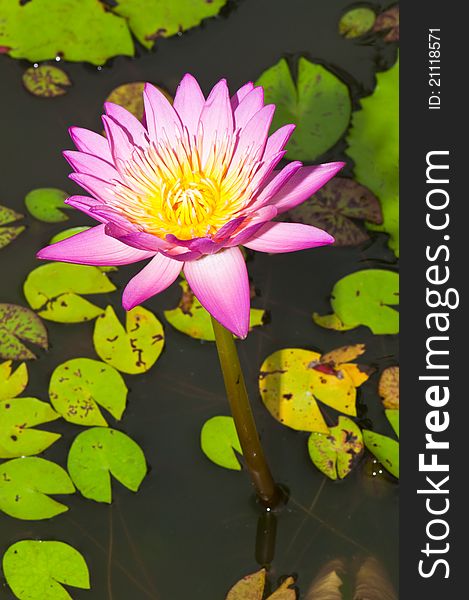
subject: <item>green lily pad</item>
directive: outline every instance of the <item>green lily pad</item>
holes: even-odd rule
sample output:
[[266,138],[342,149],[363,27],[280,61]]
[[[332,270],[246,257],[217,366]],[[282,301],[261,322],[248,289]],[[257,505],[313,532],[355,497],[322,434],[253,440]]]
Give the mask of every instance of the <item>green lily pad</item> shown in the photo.
[[388,471],[397,478],[399,478],[399,444],[396,440],[370,430],[363,430],[363,438],[366,447],[384,467]]
[[324,229],[335,238],[334,246],[355,246],[369,240],[369,236],[365,228],[360,226],[359,222],[364,220],[378,224],[382,222],[382,216],[379,202],[371,191],[351,179],[340,177],[335,177],[322,188],[312,197],[287,213],[287,220],[315,226]]
[[347,86],[331,72],[321,65],[313,63],[304,58],[300,58],[298,64],[298,78],[295,84],[287,62],[284,58],[262,74],[256,84],[264,87],[266,103],[273,103],[277,106],[272,125],[273,129],[289,123],[295,123],[297,127],[288,143],[286,156],[290,159],[313,161],[332,147],[341,138],[348,126],[351,113],[351,100]]
[[345,478],[355,466],[359,460],[364,450],[364,446],[362,434],[358,426],[350,419],[340,416],[337,426],[330,428],[329,434],[317,433],[311,433],[308,442],[308,449],[311,460],[319,470],[332,480],[341,479]]
[[93,304],[78,294],[100,294],[114,291],[116,287],[98,267],[66,263],[52,262],[41,266],[33,270],[28,276],[24,284],[23,290],[28,303],[42,317],[48,320],[65,323],[74,323],[92,320],[103,313],[103,309]]
[[69,61],[85,61],[97,65],[103,64],[110,58],[117,55],[134,56],[134,46],[126,21],[113,13],[97,0],[60,0],[32,0],[20,3],[16,0],[0,0],[0,12],[2,19],[0,26],[0,46],[8,47],[8,54],[14,58],[21,58],[36,62],[53,59],[60,56]]
[[37,357],[22,342],[24,341],[36,345],[45,350],[48,348],[48,342],[47,331],[41,320],[34,312],[27,308],[22,306],[11,304],[0,304],[0,358],[11,360],[29,360]]
[[22,393],[26,387],[28,382],[28,371],[25,363],[20,364],[14,372],[12,368],[12,360],[6,361],[0,364],[0,401],[13,398]]
[[312,317],[314,322],[318,325],[324,328],[331,329],[338,331],[344,331],[349,330],[355,327],[352,325],[346,325],[341,321],[337,315],[333,313],[325,315],[321,315],[317,313],[313,313]]
[[229,469],[236,470],[241,470],[241,466],[236,453],[242,454],[242,450],[234,422],[233,418],[229,416],[215,416],[206,421],[202,427],[200,440],[202,450],[207,457],[213,462],[219,466]]
[[72,423],[88,426],[108,426],[100,410],[99,406],[105,408],[115,419],[120,420],[126,406],[127,388],[121,374],[112,367],[102,362],[86,358],[76,358],[63,363],[54,370],[49,383],[49,394],[52,405],[63,418]]
[[143,452],[138,444],[122,432],[108,428],[93,428],[80,433],[75,439],[70,449],[68,457],[68,470],[74,483],[83,496],[98,502],[112,503],[111,475],[123,485],[132,491],[137,492],[147,472],[147,466]]
[[[334,286],[331,296],[331,304],[338,323],[343,323],[347,329],[363,325],[368,326],[374,334],[395,334],[399,332],[399,312],[391,307],[399,305],[399,276],[395,272],[377,269],[370,269],[356,272],[346,276],[338,281]],[[331,321],[327,325],[334,325],[333,319],[329,314],[326,318]],[[321,325],[321,318],[314,317],[316,323]]]
[[398,438],[399,436],[399,409],[386,409],[385,412],[387,418]]
[[6,580],[16,597],[20,600],[73,600],[61,584],[82,589],[90,589],[89,571],[83,556],[75,549],[66,543],[55,541],[22,540],[9,547],[3,558],[3,570]]
[[42,452],[60,438],[60,434],[52,433],[41,430],[31,429],[35,426],[53,421],[61,417],[52,408],[49,403],[43,402],[37,399],[24,397],[5,400],[0,403],[0,458],[5,459],[34,455]]
[[100,358],[120,371],[131,374],[137,374],[146,372],[152,367],[161,354],[164,344],[164,333],[162,325],[153,313],[139,306],[126,313],[126,328],[123,327],[116,315],[112,306],[108,306],[104,314],[97,319],[93,336],[93,340],[96,351]]
[[23,83],[26,89],[32,94],[39,97],[48,98],[52,98],[66,94],[71,83],[67,73],[57,67],[49,65],[43,65],[38,67],[31,67],[26,70],[23,75]]
[[20,235],[25,230],[25,226],[11,226],[5,227],[6,224],[12,223],[23,218],[23,215],[18,213],[7,207],[0,205],[0,249],[5,247]]
[[[209,314],[194,295],[187,282],[184,280],[178,283],[182,289],[182,296],[177,308],[164,311],[164,315],[168,322],[177,330],[193,338],[208,341],[215,341],[211,318]],[[250,311],[250,322],[249,329],[250,331],[255,327],[263,325],[266,318],[266,311],[261,309],[253,308]]]
[[375,12],[369,8],[365,7],[357,7],[346,12],[339,21],[339,32],[344,38],[351,39],[359,37],[363,35],[372,29],[376,19]]
[[354,174],[357,181],[369,188],[380,200],[384,218],[382,225],[368,224],[370,229],[384,231],[390,234],[389,246],[399,255],[399,111],[399,60],[391,69],[377,74],[377,83],[373,94],[361,100],[361,109],[353,113],[351,129],[347,138],[348,146],[347,153],[355,162]]
[[28,211],[32,216],[41,221],[49,223],[53,223],[65,221],[69,218],[63,211],[63,209],[69,210],[72,208],[63,202],[70,196],[66,192],[56,188],[40,188],[30,191],[25,198],[25,204]]
[[151,48],[159,37],[168,37],[199,25],[203,19],[217,15],[221,8],[226,4],[227,0],[173,0],[169,3],[165,0],[116,0],[116,4],[113,8],[114,12],[126,18],[133,33],[141,44],[147,48]]
[[66,471],[57,464],[38,457],[17,458],[0,464],[0,510],[15,518],[26,520],[34,520],[51,518],[68,510],[67,506],[49,497],[49,495],[61,494],[71,494],[75,492],[74,486]]

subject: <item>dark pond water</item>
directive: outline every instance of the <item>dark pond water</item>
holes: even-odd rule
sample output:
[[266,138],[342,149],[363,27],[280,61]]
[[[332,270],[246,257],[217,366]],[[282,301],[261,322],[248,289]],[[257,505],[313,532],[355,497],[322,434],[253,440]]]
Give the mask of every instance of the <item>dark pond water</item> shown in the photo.
[[[259,515],[246,474],[223,470],[208,462],[198,446],[201,425],[214,414],[229,414],[214,345],[190,339],[166,325],[166,348],[155,367],[145,375],[125,377],[130,390],[128,409],[121,423],[108,422],[132,436],[143,448],[152,470],[136,496],[116,483],[111,507],[86,501],[78,494],[64,499],[70,511],[49,521],[33,522],[19,521],[0,514],[0,553],[15,541],[26,538],[57,539],[70,543],[85,555],[92,574],[92,592],[73,590],[74,599],[222,600],[232,583],[256,569],[256,529]],[[227,14],[181,36],[159,42],[154,53],[143,52],[136,60],[118,59],[100,71],[87,66],[67,64],[66,69],[75,84],[66,96],[52,100],[38,100],[22,89],[21,78],[25,65],[5,57],[0,61],[2,124],[0,202],[22,211],[24,195],[34,187],[59,187],[75,192],[60,150],[71,147],[66,128],[72,124],[98,129],[102,101],[115,86],[132,80],[150,80],[173,91],[186,70],[197,76],[205,90],[222,77],[227,77],[233,88],[257,76],[284,56],[304,55],[327,65],[349,83],[355,100],[373,90],[375,70],[390,66],[395,58],[395,48],[380,42],[369,45],[340,38],[336,26],[344,8],[354,4],[345,0],[245,0],[234,4]],[[386,249],[386,236],[378,234],[368,246],[356,249],[325,249],[275,256],[257,254],[248,266],[259,295],[253,305],[269,309],[272,321],[238,345],[262,438],[276,478],[290,489],[291,499],[278,518],[276,547],[268,578],[274,586],[282,575],[297,573],[302,599],[314,575],[330,560],[341,556],[349,563],[370,555],[379,559],[396,585],[397,575],[398,487],[389,477],[373,478],[368,474],[366,461],[342,483],[326,481],[310,462],[306,447],[307,434],[291,431],[274,421],[260,402],[257,391],[257,371],[265,356],[282,347],[302,347],[326,351],[346,343],[366,342],[367,352],[362,361],[380,368],[397,363],[397,339],[393,336],[372,336],[366,327],[343,333],[323,330],[312,323],[311,312],[329,313],[328,295],[334,283],[347,273],[370,266],[394,267],[393,255]],[[27,233],[0,253],[0,302],[25,303],[20,286],[37,263],[33,255],[64,224],[48,225],[29,219]],[[47,400],[47,384],[52,371],[61,361],[78,356],[96,357],[92,345],[92,324],[65,325],[47,322],[52,348],[30,367],[29,394]],[[359,414],[381,432],[389,431],[377,393],[377,373],[359,390]],[[64,435],[44,456],[65,466],[67,451],[79,428],[58,422],[53,427]],[[163,321],[162,310],[176,306],[180,295],[178,285],[146,303]],[[121,286],[133,271],[129,266],[111,276]],[[96,298],[99,304],[113,303],[122,317],[117,294]],[[324,158],[341,160],[344,149],[341,144]],[[86,218],[74,213],[67,226],[86,224]],[[13,598],[6,587],[0,590],[1,597]],[[390,3],[374,2],[382,8]]]

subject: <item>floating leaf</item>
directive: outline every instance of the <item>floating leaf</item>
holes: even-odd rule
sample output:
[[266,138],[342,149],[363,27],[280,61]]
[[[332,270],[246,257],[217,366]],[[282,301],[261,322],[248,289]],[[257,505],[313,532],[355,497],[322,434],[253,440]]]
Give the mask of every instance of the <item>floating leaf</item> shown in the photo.
[[276,129],[280,126],[294,122],[297,126],[287,147],[287,158],[313,161],[332,147],[340,138],[348,127],[351,111],[351,101],[347,86],[332,73],[321,65],[313,63],[304,58],[300,58],[298,64],[298,78],[295,86],[287,61],[283,59],[262,74],[256,84],[264,87],[266,103],[275,103],[277,108],[274,117],[272,127]]
[[399,410],[397,409],[387,409],[385,412],[386,416],[392,427],[397,436],[399,437]]
[[105,428],[93,428],[80,433],[75,439],[70,449],[68,457],[68,470],[73,481],[82,495],[95,501],[108,503],[112,502],[111,475],[123,485],[136,493],[147,472],[145,457],[139,445],[124,433],[113,429]]
[[[111,102],[121,106],[130,112],[141,121],[143,120],[144,112],[143,92],[145,84],[145,82],[132,82],[120,85],[113,90],[106,99],[106,102]],[[163,88],[156,86],[166,97],[171,103],[173,100],[172,96]]]
[[28,382],[28,374],[27,367],[25,363],[20,364],[18,368],[14,371],[12,371],[12,361],[7,361],[0,364],[0,401],[13,398],[22,393],[26,387]]
[[121,374],[112,367],[102,362],[86,358],[76,358],[63,363],[56,368],[51,377],[49,387],[49,396],[56,411],[68,421],[76,424],[88,426],[106,426],[107,424],[98,406],[105,408],[115,419],[120,420],[126,406],[127,388]]
[[34,354],[21,342],[25,341],[38,346],[43,349],[47,349],[48,343],[47,332],[44,325],[37,315],[29,309],[22,306],[11,304],[0,304],[0,358],[4,359],[19,360],[27,360],[36,358]]
[[[368,326],[374,334],[395,334],[399,332],[399,312],[390,306],[399,305],[399,277],[397,273],[391,271],[375,269],[369,269],[356,272],[346,276],[338,281],[334,286],[331,296],[331,304],[339,323],[343,323],[348,328],[364,325]],[[322,324],[317,316],[312,316],[316,323]],[[332,319],[329,314],[326,319]]]
[[[14,58],[24,58],[32,62],[54,59],[59,55],[68,61],[85,61],[97,65],[103,64],[110,58],[117,55],[134,56],[134,47],[126,21],[113,14],[98,0],[60,0],[31,0],[27,2],[18,2],[18,0],[0,0],[0,12],[2,19],[0,26],[0,45],[8,48],[8,54]],[[148,9],[141,16],[148,19]]]
[[365,7],[357,7],[346,12],[339,21],[339,32],[344,38],[351,39],[359,37],[371,30],[375,22],[376,16],[373,10]]
[[24,201],[27,209],[30,214],[37,219],[44,222],[53,223],[65,221],[69,218],[62,210],[72,208],[63,203],[69,195],[65,192],[56,188],[39,188],[31,191],[27,194]]
[[0,465],[0,510],[15,518],[27,520],[34,520],[51,518],[68,510],[68,507],[49,497],[48,494],[72,494],[76,490],[66,471],[57,464],[38,457],[15,458]]
[[140,306],[134,308],[126,313],[126,330],[118,319],[112,306],[108,305],[104,314],[96,322],[93,337],[94,346],[98,355],[106,362],[122,372],[133,374],[143,373],[149,370],[160,356],[164,345],[164,333],[162,325],[153,313]]
[[384,39],[387,42],[394,42],[399,41],[399,5],[397,4],[387,10],[381,13],[377,18],[372,31],[379,32],[386,32]]
[[[186,281],[184,280],[178,283],[182,289],[182,296],[177,308],[164,311],[165,317],[172,326],[179,331],[194,338],[209,341],[215,341],[211,318],[209,314],[194,295]],[[262,309],[252,308],[250,311],[250,322],[249,331],[253,328],[264,324],[266,316],[266,312]]]
[[233,418],[229,416],[215,416],[206,421],[203,426],[201,432],[201,447],[203,452],[211,461],[220,466],[228,469],[241,470],[241,466],[236,453],[242,454],[242,450],[234,422]]
[[140,43],[147,48],[151,48],[158,37],[168,37],[198,25],[203,19],[217,15],[221,8],[226,4],[227,0],[181,0],[169,2],[162,0],[116,0],[116,4],[113,8],[114,12],[126,18],[132,31]]
[[366,349],[365,344],[357,344],[353,345],[343,346],[328,352],[322,355],[320,362],[322,364],[328,364],[334,367],[342,363],[345,363],[355,359],[365,353]]
[[[264,596],[264,591],[266,580],[266,572],[264,568],[257,572],[244,577],[231,588],[224,600],[261,600]],[[296,591],[290,587],[295,583],[293,577],[288,577],[274,593],[267,598],[267,600],[296,600]]]
[[399,478],[399,443],[395,440],[391,438],[369,430],[363,430],[363,437],[365,445],[367,448],[384,467],[393,475],[397,478]]
[[383,401],[383,406],[388,409],[399,409],[399,366],[394,366],[385,369],[382,373],[379,382],[379,394]]
[[347,140],[349,147],[346,152],[355,162],[354,170],[357,181],[368,187],[380,200],[384,218],[382,225],[368,225],[371,229],[384,231],[390,234],[389,244],[398,256],[399,250],[399,137],[399,60],[395,65],[387,71],[377,74],[377,85],[372,95],[361,100],[361,110],[353,113],[352,124]]
[[358,225],[355,221],[366,221],[378,224],[382,223],[382,216],[379,202],[371,191],[351,179],[340,177],[336,177],[330,181],[310,199],[296,207],[287,213],[287,220],[315,226],[327,230],[335,239],[335,246],[356,246],[370,239],[366,229]]
[[35,426],[53,421],[60,417],[48,403],[32,398],[12,398],[0,402],[0,458],[4,459],[39,454],[60,438],[59,434],[47,432],[48,431],[30,429]]
[[355,466],[363,453],[364,446],[362,434],[358,426],[350,419],[341,416],[337,426],[330,428],[329,434],[317,433],[311,433],[308,442],[308,450],[312,461],[320,471],[333,480],[345,478]]
[[71,83],[67,73],[57,67],[49,65],[43,65],[35,68],[31,67],[26,70],[23,75],[23,83],[26,89],[33,95],[46,98],[50,98],[60,96],[66,94]]
[[77,294],[96,294],[114,291],[116,287],[100,269],[96,267],[65,263],[53,262],[41,266],[33,270],[28,276],[24,284],[24,294],[31,308],[37,310],[39,315],[48,320],[66,323],[75,323],[91,320],[104,313],[102,309]]
[[72,600],[71,597],[61,584],[82,589],[90,589],[89,571],[83,556],[75,549],[69,545],[58,541],[21,540],[9,547],[3,558],[3,569],[6,580],[16,597],[20,600]]
[[5,247],[20,235],[25,230],[25,226],[11,226],[5,227],[4,225],[14,222],[23,218],[23,215],[18,213],[7,207],[0,205],[0,249]]
[[316,432],[330,433],[316,400],[318,400],[340,412],[354,416],[356,415],[356,388],[368,379],[368,375],[353,363],[345,363],[328,370],[319,368],[321,357],[319,353],[307,350],[287,348],[271,354],[262,364],[259,376],[259,387],[263,402],[273,417],[285,425],[297,430]]
[[294,588],[295,581],[293,577],[287,577],[282,583],[278,589],[271,595],[266,600],[296,600],[297,594]]
[[349,330],[354,328],[354,325],[344,325],[337,315],[333,313],[326,315],[320,315],[317,313],[313,313],[313,321],[318,325],[325,328],[329,329],[333,329],[339,331],[344,331]]

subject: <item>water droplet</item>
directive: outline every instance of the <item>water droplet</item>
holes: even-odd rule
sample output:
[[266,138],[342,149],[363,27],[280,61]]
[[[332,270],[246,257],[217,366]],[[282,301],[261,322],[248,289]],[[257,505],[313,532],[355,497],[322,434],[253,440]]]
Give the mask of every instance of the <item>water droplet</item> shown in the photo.
[[97,66],[97,70],[100,71],[102,70],[102,66]]
[[55,59],[58,63],[61,59],[61,57],[60,56],[56,56]]
[[33,66],[34,68],[38,68],[39,67],[38,63],[34,63]]

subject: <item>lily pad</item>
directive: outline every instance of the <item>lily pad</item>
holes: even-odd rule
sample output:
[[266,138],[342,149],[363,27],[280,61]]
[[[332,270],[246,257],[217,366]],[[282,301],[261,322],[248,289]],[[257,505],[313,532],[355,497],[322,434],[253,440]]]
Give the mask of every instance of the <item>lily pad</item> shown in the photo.
[[168,37],[199,25],[203,19],[217,15],[221,8],[226,4],[227,0],[173,0],[169,3],[165,0],[116,0],[112,10],[127,19],[131,30],[141,44],[147,48],[151,48],[159,37]]
[[372,29],[376,18],[375,12],[369,8],[365,7],[358,7],[350,10],[345,13],[340,20],[339,25],[339,32],[344,38],[351,39],[359,37],[363,35]]
[[219,466],[229,469],[236,470],[241,470],[241,466],[236,453],[243,454],[233,418],[229,416],[215,416],[206,421],[203,426],[201,432],[201,448],[205,455],[213,462]]
[[25,204],[28,211],[32,216],[41,221],[51,223],[66,221],[69,217],[63,212],[63,209],[70,210],[71,207],[63,203],[69,195],[65,191],[55,188],[39,188],[31,191],[25,196]]
[[92,320],[103,313],[103,309],[93,304],[78,294],[100,294],[114,291],[116,287],[100,269],[96,267],[65,263],[53,262],[41,266],[33,270],[28,276],[24,284],[23,291],[29,304],[41,317],[53,321],[65,323],[74,323]]
[[[265,569],[260,569],[262,570],[246,576],[235,584],[230,590],[225,600],[262,600],[264,596],[264,590],[266,582],[266,573]],[[295,600],[297,596],[295,590],[292,586],[296,583],[293,577],[289,577],[284,580],[280,586],[273,594],[268,596],[267,600]]]
[[12,360],[6,361],[0,364],[0,401],[13,398],[22,393],[26,387],[28,382],[28,371],[25,363],[21,363],[14,372],[12,366]]
[[360,225],[360,221],[366,221],[378,224],[382,224],[382,217],[381,208],[378,200],[370,190],[351,179],[339,177],[335,177],[322,188],[311,198],[287,213],[287,220],[316,226],[325,230],[335,238],[334,246],[355,246],[369,240],[369,236],[365,228]]
[[27,342],[35,345],[45,350],[48,348],[48,342],[47,331],[41,320],[34,312],[27,308],[22,306],[11,304],[0,304],[0,358],[11,360],[28,360],[36,358],[35,354],[28,349],[22,342]]
[[100,427],[86,430],[76,437],[70,449],[68,457],[68,470],[74,483],[83,496],[98,502],[112,503],[111,475],[117,479],[120,483],[132,491],[137,492],[147,472],[147,467],[144,454],[139,445],[124,433],[113,429]]
[[371,190],[380,200],[384,219],[382,225],[368,224],[370,229],[384,231],[390,234],[389,246],[399,255],[399,113],[399,60],[391,69],[377,74],[377,83],[373,94],[361,100],[361,109],[353,113],[352,126],[347,138],[348,146],[347,153],[355,162],[354,172],[356,180]]
[[55,541],[22,540],[9,547],[3,558],[3,569],[6,580],[16,597],[20,600],[73,600],[61,584],[82,589],[90,589],[89,571],[83,556],[75,549],[66,543]]
[[377,18],[372,31],[385,33],[384,40],[387,42],[394,42],[399,41],[399,5],[396,4],[380,14]]
[[311,433],[308,442],[308,449],[311,460],[319,470],[332,480],[341,479],[345,478],[355,466],[359,460],[364,450],[364,446],[362,434],[359,428],[351,419],[341,416],[337,426],[330,428],[329,434],[317,433]]
[[393,366],[385,369],[382,373],[379,382],[379,394],[383,402],[383,406],[387,409],[399,409],[399,366]]
[[105,408],[115,419],[120,420],[125,409],[127,396],[127,388],[121,374],[111,366],[96,360],[85,358],[76,358],[63,363],[54,370],[49,383],[49,394],[51,402],[56,411],[68,421],[76,424],[88,426],[108,426],[100,410],[99,406]]
[[52,433],[41,430],[31,429],[35,426],[53,421],[61,417],[52,408],[49,403],[43,402],[37,399],[24,397],[10,399],[0,402],[0,458],[4,459],[35,455],[42,452],[60,438],[60,434]]
[[[348,328],[364,325],[368,326],[374,334],[395,334],[399,332],[399,312],[391,307],[399,304],[399,277],[397,273],[391,271],[376,269],[369,269],[356,272],[346,276],[338,281],[334,286],[331,296],[331,304],[339,323],[343,324]],[[316,323],[321,324],[320,319],[313,317]]]
[[397,436],[399,437],[399,409],[387,409],[385,412],[387,418]]
[[23,75],[23,83],[26,89],[33,95],[45,98],[51,98],[63,95],[67,93],[68,89],[72,84],[67,74],[63,70],[51,65],[43,65],[38,67],[31,67],[26,70]]
[[344,331],[349,330],[355,327],[352,325],[345,325],[335,313],[330,314],[326,315],[321,315],[317,313],[313,313],[312,317],[314,322],[318,325],[325,328],[329,329],[333,329],[339,331]]
[[19,220],[23,218],[23,215],[18,213],[7,207],[0,205],[0,249],[5,247],[20,235],[25,230],[25,226],[4,226]]
[[351,100],[347,86],[336,76],[320,64],[313,63],[304,58],[300,58],[298,64],[298,76],[295,84],[287,62],[284,58],[262,74],[256,84],[264,87],[266,103],[275,103],[276,107],[272,127],[276,129],[288,123],[295,123],[297,127],[292,136],[287,147],[287,158],[312,161],[335,145],[347,129],[351,113]]
[[386,469],[388,471],[397,478],[399,478],[399,444],[396,440],[370,430],[362,430],[364,442],[367,448]]
[[356,416],[356,389],[370,376],[354,363],[344,363],[328,369],[321,368],[321,356],[318,352],[294,348],[286,348],[271,354],[262,364],[259,376],[259,388],[263,402],[273,417],[283,424],[296,430],[316,432],[329,434],[329,430],[316,400],[318,400],[344,414]]
[[38,457],[17,458],[0,464],[0,510],[15,518],[26,520],[34,520],[51,518],[68,510],[67,506],[49,497],[49,495],[61,494],[71,494],[75,492],[73,484],[66,471],[57,464]]
[[[27,2],[20,2],[16,0],[0,0],[0,12],[2,19],[0,26],[0,46],[8,47],[8,54],[14,58],[20,58],[35,62],[53,59],[59,56],[68,61],[85,61],[97,65],[102,65],[110,58],[117,55],[134,56],[134,45],[126,21],[113,13],[97,0],[60,0],[31,0]],[[146,13],[142,13],[143,20]]]
[[[112,90],[112,91],[106,99],[106,102],[111,102],[121,106],[133,114],[138,119],[142,122],[144,114],[144,109],[143,94],[145,82],[129,82],[121,85]],[[172,103],[173,99],[171,95],[165,89],[155,85],[159,91],[165,95],[168,100]]]

